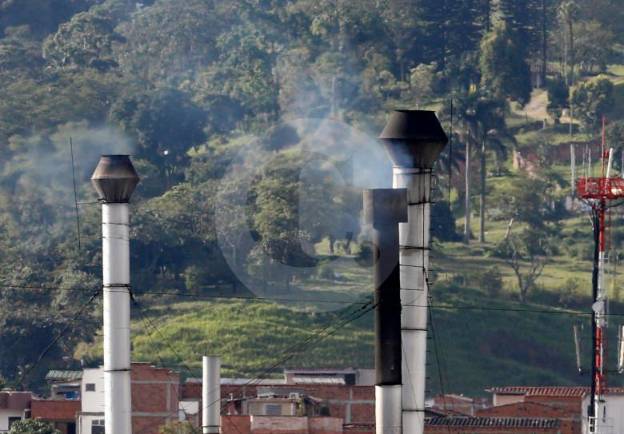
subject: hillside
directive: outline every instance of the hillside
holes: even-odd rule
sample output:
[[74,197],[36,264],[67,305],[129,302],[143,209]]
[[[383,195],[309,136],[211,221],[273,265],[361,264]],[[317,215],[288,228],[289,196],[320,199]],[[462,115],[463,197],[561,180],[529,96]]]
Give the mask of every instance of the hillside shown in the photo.
[[[142,179],[132,201],[131,257],[136,359],[196,371],[201,353],[214,352],[225,358],[225,375],[255,376],[274,366],[371,366],[372,314],[350,321],[366,311],[371,291],[369,231],[361,222],[362,190],[391,185],[391,165],[377,138],[391,109],[434,109],[451,141],[437,161],[433,216],[432,329],[430,344],[430,389],[480,394],[490,384],[570,383],[587,380],[576,375],[570,326],[579,320],[588,325],[591,232],[583,205],[572,200],[570,151],[575,150],[576,175],[598,172],[601,120],[607,118],[606,140],[615,150],[613,173],[624,174],[624,9],[613,0],[515,0],[450,2],[445,9],[428,0],[147,0],[0,0],[0,382],[3,386],[43,391],[47,369],[73,369],[100,364],[101,276],[100,210],[89,179],[100,154],[129,153]],[[614,332],[621,312],[619,249],[624,241],[620,214],[611,215],[609,279]],[[470,217],[470,237],[462,242],[464,219]]]

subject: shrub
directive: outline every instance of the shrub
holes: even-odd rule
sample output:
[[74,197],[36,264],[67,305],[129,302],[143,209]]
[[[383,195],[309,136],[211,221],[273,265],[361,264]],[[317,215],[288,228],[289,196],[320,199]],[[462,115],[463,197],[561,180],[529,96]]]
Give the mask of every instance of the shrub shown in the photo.
[[490,297],[496,297],[500,295],[502,291],[503,287],[503,276],[498,267],[495,265],[490,267],[484,272],[478,274],[478,278],[477,282],[479,287],[487,293]]
[[58,430],[54,429],[54,427],[49,423],[38,420],[26,419],[27,420],[18,421],[12,425],[9,434],[61,434]]
[[318,267],[317,276],[320,279],[330,280],[334,280],[336,276],[335,275],[333,268],[328,264],[323,264]]

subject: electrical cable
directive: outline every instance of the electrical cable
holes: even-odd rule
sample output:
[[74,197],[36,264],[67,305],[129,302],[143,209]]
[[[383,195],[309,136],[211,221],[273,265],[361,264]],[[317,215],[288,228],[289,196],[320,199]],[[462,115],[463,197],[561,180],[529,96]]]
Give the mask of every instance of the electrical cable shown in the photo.
[[[248,296],[218,296],[206,294],[188,294],[171,291],[151,291],[147,292],[135,292],[135,296],[152,295],[165,295],[175,297],[196,299],[197,300],[226,300],[275,303],[280,302],[303,303],[310,302],[319,303],[358,305],[363,307],[368,306],[371,302],[338,300],[322,300],[318,299],[296,300],[279,298]],[[408,303],[403,306],[420,307],[428,307],[439,310],[465,310],[511,312],[579,316],[591,316],[591,312],[567,310],[556,308],[545,308],[541,309],[521,308],[501,307],[480,305],[458,304],[442,304],[421,305]],[[88,292],[88,290],[71,288],[6,285],[0,284],[0,292],[5,291],[11,291],[20,289],[44,291],[65,291]],[[609,312],[604,315],[614,317],[624,317],[624,313]]]
[[75,209],[75,213],[77,234],[77,241],[78,253],[81,249],[81,240],[80,219],[78,199],[77,187],[75,171],[75,163],[74,158],[73,143],[71,135],[69,139],[70,148],[71,162],[72,174],[73,188]]

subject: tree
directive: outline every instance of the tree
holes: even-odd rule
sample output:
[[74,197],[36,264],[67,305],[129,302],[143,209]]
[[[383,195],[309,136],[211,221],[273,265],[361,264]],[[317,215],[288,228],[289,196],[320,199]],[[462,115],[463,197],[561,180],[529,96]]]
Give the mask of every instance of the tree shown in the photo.
[[505,24],[497,25],[494,30],[485,36],[481,44],[480,66],[481,70],[481,84],[495,97],[500,99],[509,98],[516,100],[522,103],[526,103],[530,97],[531,87],[531,82],[529,66],[522,53],[511,32]]
[[529,228],[525,230],[519,235],[511,234],[500,243],[497,249],[498,255],[501,256],[513,271],[517,281],[520,301],[526,302],[531,291],[535,289],[537,281],[541,275],[547,262],[550,251],[549,239],[546,233]]
[[0,0],[0,36],[7,27],[27,25],[39,37],[43,37],[49,33],[55,31],[59,24],[64,22],[77,12],[87,9],[97,2],[93,0],[22,0],[18,1],[10,0]]
[[571,94],[571,102],[577,109],[577,115],[580,119],[583,126],[587,131],[595,131],[601,123],[601,118],[610,111],[613,106],[614,88],[612,81],[605,79],[599,79],[593,81],[583,82],[573,88]]
[[561,22],[564,27],[564,31],[561,35],[565,38],[563,42],[564,60],[564,70],[563,74],[569,87],[575,82],[574,71],[576,61],[575,50],[575,22],[579,13],[579,8],[577,2],[574,0],[565,0],[560,3],[558,14]]
[[11,427],[8,434],[61,434],[59,430],[54,429],[53,425],[49,423],[37,420],[31,419],[25,419],[27,420],[16,421]]
[[605,72],[609,63],[613,60],[614,52],[613,48],[616,42],[615,34],[607,28],[604,28],[600,22],[594,20],[592,21],[580,21],[577,26],[578,28],[578,34],[575,45],[579,69],[586,73],[601,72]]
[[125,39],[115,31],[116,20],[104,14],[97,14],[90,12],[84,12],[76,15],[68,22],[61,25],[56,33],[47,38],[43,46],[43,56],[52,65],[59,68],[70,68],[87,67],[105,71],[118,67],[113,49],[115,44],[124,43]]
[[169,179],[175,175],[178,168],[188,160],[187,151],[205,140],[204,128],[206,121],[206,113],[192,101],[188,94],[174,89],[163,89],[149,93],[140,93],[122,96],[112,107],[109,117],[115,122],[127,133],[136,139],[138,146],[137,155],[157,165]]
[[[465,214],[464,241],[468,243],[470,236],[470,177],[471,173],[470,162],[471,152],[479,151],[480,161],[480,225],[479,238],[480,242],[485,242],[485,198],[487,189],[486,182],[486,161],[487,152],[491,150],[504,155],[506,151],[506,143],[513,140],[506,130],[504,102],[478,93],[464,95],[457,99],[454,108],[456,116],[459,135],[465,146]],[[444,112],[449,112],[447,107]]]

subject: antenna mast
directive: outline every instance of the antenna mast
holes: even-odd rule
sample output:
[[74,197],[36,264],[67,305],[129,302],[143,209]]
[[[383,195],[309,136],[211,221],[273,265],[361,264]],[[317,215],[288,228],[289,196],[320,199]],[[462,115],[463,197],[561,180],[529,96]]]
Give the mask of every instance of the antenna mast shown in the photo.
[[603,434],[608,431],[607,412],[605,397],[607,385],[607,370],[605,366],[606,356],[607,330],[607,297],[605,277],[606,249],[606,216],[609,202],[616,199],[624,198],[624,180],[620,177],[611,177],[611,166],[614,149],[606,149],[605,130],[605,120],[603,116],[601,151],[601,177],[591,177],[591,168],[588,176],[579,178],[577,182],[577,194],[591,206],[595,247],[592,277],[592,293],[593,297],[592,312],[592,337],[593,341],[591,394],[589,407],[586,433],[597,434]]

